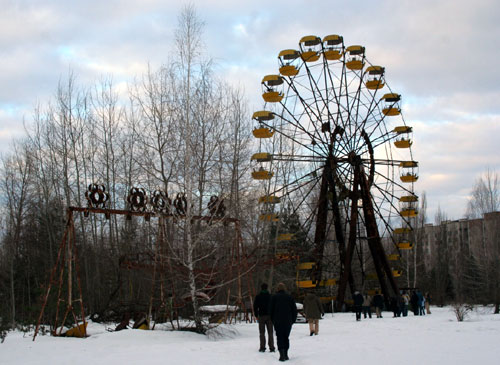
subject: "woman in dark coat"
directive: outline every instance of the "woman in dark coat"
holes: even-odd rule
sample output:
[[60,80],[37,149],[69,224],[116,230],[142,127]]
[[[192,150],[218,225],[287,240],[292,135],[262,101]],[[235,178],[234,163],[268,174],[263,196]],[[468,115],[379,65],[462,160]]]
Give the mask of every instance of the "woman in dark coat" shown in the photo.
[[309,292],[304,299],[303,303],[305,316],[309,324],[310,336],[318,335],[319,331],[319,320],[324,314],[323,307],[318,297],[313,293]]
[[277,339],[277,345],[280,355],[279,361],[284,361],[288,360],[289,336],[293,324],[296,320],[297,316],[297,308],[294,300],[290,295],[285,292],[286,287],[283,283],[279,283],[277,287],[277,292],[272,296],[270,304],[270,314],[274,327]]

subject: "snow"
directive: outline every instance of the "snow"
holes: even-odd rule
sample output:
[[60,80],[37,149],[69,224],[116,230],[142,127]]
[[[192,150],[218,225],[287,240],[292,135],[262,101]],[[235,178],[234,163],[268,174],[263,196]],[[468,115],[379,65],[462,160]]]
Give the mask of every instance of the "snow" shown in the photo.
[[[491,314],[491,308],[478,308],[463,322],[458,322],[450,308],[431,307],[432,315],[393,318],[390,312],[383,312],[384,318],[363,319],[356,323],[354,313],[327,313],[320,323],[319,335],[310,337],[307,324],[294,324],[290,338],[289,364],[406,364],[499,364],[500,350],[500,315]],[[32,342],[33,333],[10,332],[4,343],[0,345],[0,364],[83,364],[87,365],[114,364],[278,364],[278,353],[259,353],[258,324],[241,322],[234,325],[221,325],[207,336],[184,331],[167,331],[158,326],[154,331],[134,330],[130,329],[117,332],[109,332],[106,328],[114,328],[114,324],[109,326],[89,322],[88,331],[91,336],[85,339],[44,336],[39,336]]]
[[240,308],[236,306],[224,305],[211,305],[209,306],[202,306],[200,307],[200,311],[204,312],[217,313],[223,313],[227,311],[232,312],[236,311]]

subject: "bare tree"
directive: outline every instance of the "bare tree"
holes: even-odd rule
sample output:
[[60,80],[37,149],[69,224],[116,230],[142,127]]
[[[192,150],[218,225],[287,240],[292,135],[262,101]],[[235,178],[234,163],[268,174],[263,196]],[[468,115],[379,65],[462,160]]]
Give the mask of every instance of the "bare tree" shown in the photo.
[[472,189],[470,198],[467,205],[466,214],[466,218],[480,218],[485,213],[492,212],[500,210],[500,181],[498,173],[496,171],[492,171],[488,168],[476,181]]

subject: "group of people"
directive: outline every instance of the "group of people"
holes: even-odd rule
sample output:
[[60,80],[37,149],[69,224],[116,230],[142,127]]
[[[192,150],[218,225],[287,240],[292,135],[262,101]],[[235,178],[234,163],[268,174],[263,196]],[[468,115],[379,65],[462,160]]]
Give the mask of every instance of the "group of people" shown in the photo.
[[[420,290],[413,290],[410,294],[405,291],[403,291],[397,296],[390,298],[390,307],[395,317],[407,316],[409,308],[413,311],[415,315],[420,315],[431,314],[430,307],[431,298],[429,293],[423,295]],[[376,311],[377,318],[382,318],[382,312],[384,308],[384,298],[380,292],[377,292],[372,298],[368,295],[364,296],[357,290],[353,296],[354,308],[356,315],[356,320],[360,321],[363,313],[365,319],[366,317],[372,318],[371,308],[374,307]]]
[[[266,348],[266,330],[267,332],[267,342],[270,352],[275,352],[273,327],[276,334],[277,342],[277,346],[280,356],[278,361],[285,361],[289,360],[288,352],[289,348],[289,336],[293,325],[297,318],[297,307],[294,299],[287,293],[285,284],[281,283],[278,284],[274,296],[269,293],[267,284],[263,283],[259,294],[255,297],[254,304],[254,313],[258,320],[259,326],[260,352],[265,352]],[[304,313],[309,324],[310,336],[318,335],[319,331],[319,319],[325,314],[321,303],[318,297],[312,293],[308,293],[304,299],[303,306]]]

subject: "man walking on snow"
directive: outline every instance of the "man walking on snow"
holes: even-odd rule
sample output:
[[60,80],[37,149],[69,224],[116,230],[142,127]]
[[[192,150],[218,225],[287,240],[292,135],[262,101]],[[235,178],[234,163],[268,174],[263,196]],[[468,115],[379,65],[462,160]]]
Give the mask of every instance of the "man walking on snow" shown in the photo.
[[254,313],[258,320],[259,326],[260,345],[259,352],[265,352],[266,346],[266,338],[265,333],[267,328],[268,338],[268,343],[270,352],[275,352],[273,333],[273,326],[269,312],[269,309],[271,296],[267,289],[268,289],[268,285],[264,282],[261,286],[261,292],[256,295],[254,302]]

